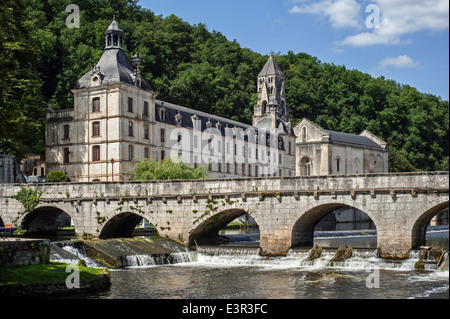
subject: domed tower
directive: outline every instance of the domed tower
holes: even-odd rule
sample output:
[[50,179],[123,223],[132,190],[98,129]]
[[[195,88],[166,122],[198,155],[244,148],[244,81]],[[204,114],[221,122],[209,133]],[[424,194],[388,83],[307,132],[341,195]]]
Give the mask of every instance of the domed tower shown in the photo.
[[115,18],[105,32],[105,49],[99,61],[83,76],[79,79],[72,91],[74,98],[74,109],[61,114],[54,112],[48,113],[47,130],[47,143],[46,152],[48,167],[52,170],[66,171],[72,181],[81,182],[104,181],[123,181],[129,178],[127,174],[133,167],[133,158],[154,157],[150,147],[153,143],[153,130],[156,93],[141,73],[140,54],[132,54],[132,63],[128,60],[125,50],[125,35]]

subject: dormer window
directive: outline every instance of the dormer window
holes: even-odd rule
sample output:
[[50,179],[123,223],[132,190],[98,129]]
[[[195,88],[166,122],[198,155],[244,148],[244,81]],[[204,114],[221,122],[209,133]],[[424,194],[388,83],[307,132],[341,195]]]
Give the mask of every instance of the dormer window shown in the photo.
[[159,116],[161,121],[165,121],[165,114],[166,110],[163,106],[162,108],[160,108],[159,112]]
[[180,112],[178,112],[175,117],[176,123],[179,125],[181,125],[182,121],[182,116]]

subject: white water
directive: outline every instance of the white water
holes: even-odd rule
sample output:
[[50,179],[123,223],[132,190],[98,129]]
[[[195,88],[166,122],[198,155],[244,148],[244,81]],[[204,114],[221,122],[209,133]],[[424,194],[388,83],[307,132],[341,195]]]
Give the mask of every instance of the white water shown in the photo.
[[[303,249],[291,249],[286,257],[263,257],[259,255],[259,249],[252,248],[226,247],[200,247],[198,253],[196,263],[200,265],[204,265],[224,267],[251,266],[275,268],[307,268],[312,270],[328,268],[333,269],[341,268],[348,269],[358,269],[362,270],[373,269],[408,270],[414,270],[415,263],[419,260],[419,251],[412,251],[409,259],[401,261],[386,260],[377,258],[377,250],[357,249],[353,250],[352,258],[344,261],[334,262],[331,261],[335,254],[336,250],[332,249],[324,249],[321,257],[312,261],[308,260],[309,250]],[[435,270],[437,265],[430,263],[425,263],[426,270]]]
[[59,246],[53,245],[51,251],[51,260],[54,261],[69,264],[77,264],[82,258],[86,262],[86,266],[94,268],[100,268],[101,266],[93,259],[87,257],[83,246],[80,248],[76,248],[69,244],[68,244],[60,248]]

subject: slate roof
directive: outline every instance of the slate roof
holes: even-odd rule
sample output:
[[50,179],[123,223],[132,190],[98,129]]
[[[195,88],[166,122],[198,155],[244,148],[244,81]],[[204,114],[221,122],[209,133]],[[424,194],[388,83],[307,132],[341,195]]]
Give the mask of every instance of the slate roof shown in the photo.
[[[224,137],[226,128],[232,129],[235,127],[244,131],[252,127],[257,133],[259,128],[242,123],[210,114],[203,112],[162,101],[156,100],[155,110],[156,112],[155,117],[155,121],[163,123],[190,129],[193,129],[193,123],[192,118],[195,114],[201,122],[200,130],[203,132],[207,129],[207,123],[210,122],[212,128],[216,128],[217,123],[220,122],[221,126],[220,131]],[[281,150],[285,150],[284,139],[279,136],[277,141],[280,143],[279,148]],[[165,119],[163,120],[160,116],[160,109],[164,107],[165,111]],[[181,116],[181,123],[177,123],[176,117],[179,113]],[[266,137],[266,142],[270,135],[269,130],[267,130]],[[248,137],[246,134],[243,139],[248,142]],[[266,146],[270,146],[270,142],[267,142]]]
[[121,29],[119,25],[116,21],[115,18],[108,28],[105,33],[105,35],[111,33],[124,33],[122,29]]
[[327,130],[323,130],[327,133],[330,134],[330,138],[331,142],[338,142],[351,144],[358,145],[380,148],[380,145],[379,145],[367,137],[365,136],[356,135],[347,133],[338,132]]
[[[106,49],[96,66],[99,67],[102,75],[102,85],[109,85],[119,83],[129,84],[135,86],[133,79],[133,69],[123,49],[117,48]],[[87,72],[78,82],[73,89],[82,89],[91,87],[91,72]],[[150,84],[143,78],[141,80],[141,88],[146,91],[153,92],[154,91]]]
[[282,77],[285,77],[279,66],[278,66],[273,58],[272,54],[271,54],[268,60],[263,68],[260,73],[258,77],[262,77],[274,75]]

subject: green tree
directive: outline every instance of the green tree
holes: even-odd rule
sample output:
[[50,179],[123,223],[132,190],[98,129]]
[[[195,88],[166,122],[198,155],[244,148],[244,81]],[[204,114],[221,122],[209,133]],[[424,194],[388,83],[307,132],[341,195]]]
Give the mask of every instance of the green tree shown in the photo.
[[162,162],[146,159],[142,160],[135,160],[136,167],[130,172],[131,178],[134,181],[163,180],[175,180],[198,179],[207,179],[207,168],[203,166],[191,167],[182,162],[177,162],[170,159],[166,159]]

